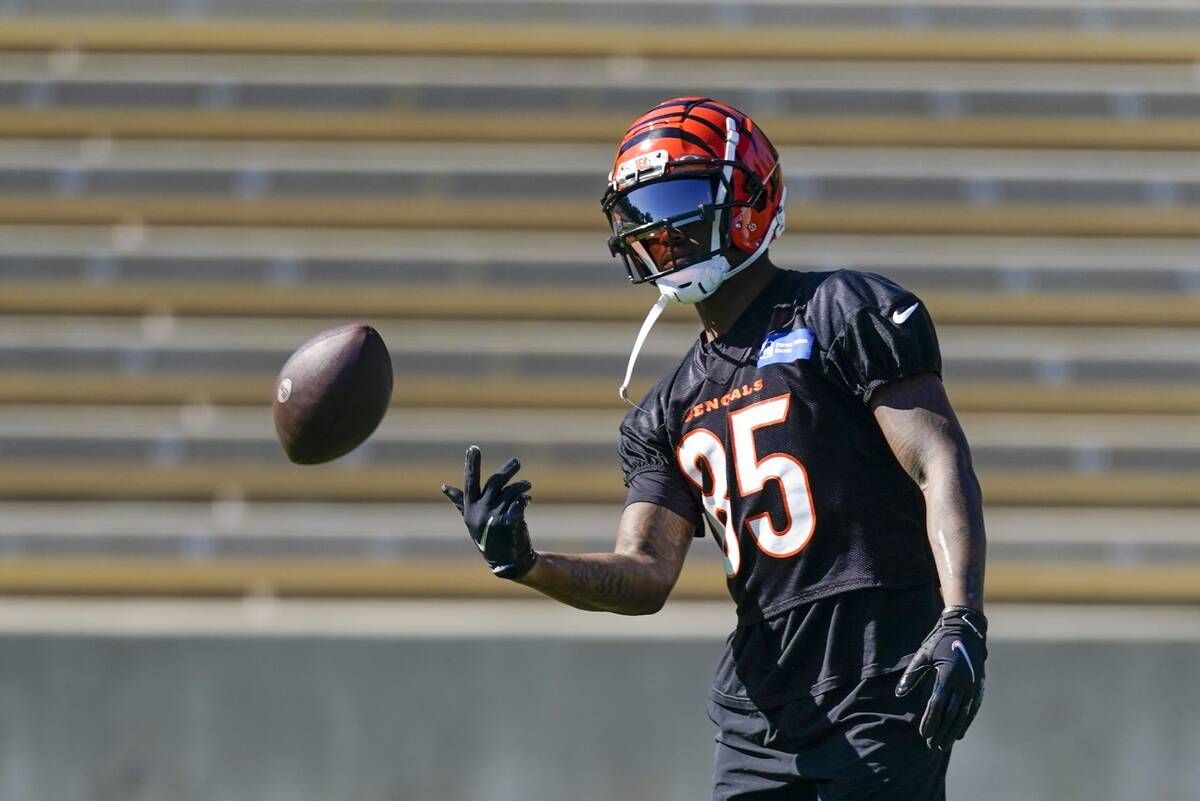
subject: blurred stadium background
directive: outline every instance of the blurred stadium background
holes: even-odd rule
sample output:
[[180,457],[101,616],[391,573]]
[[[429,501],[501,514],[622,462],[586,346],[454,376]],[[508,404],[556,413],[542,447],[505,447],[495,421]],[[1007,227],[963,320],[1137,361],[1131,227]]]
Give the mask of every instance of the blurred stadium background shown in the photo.
[[[848,267],[883,272],[923,294],[941,329],[948,385],[971,439],[987,502],[992,653],[988,705],[951,765],[952,797],[988,801],[1200,798],[1200,523],[1200,5],[1192,0],[751,0],[0,0],[0,798],[16,801],[295,801],[336,798],[388,801],[705,799],[713,732],[703,713],[705,688],[730,622],[716,547],[699,541],[673,601],[655,618],[623,619],[575,613],[488,578],[437,486],[460,475],[463,446],[478,442],[492,465],[518,453],[535,488],[530,524],[541,548],[609,549],[623,493],[615,454],[619,375],[652,292],[630,287],[606,251],[598,202],[614,145],[628,121],[660,98],[708,93],[751,112],[781,148],[791,203],[777,261],[794,269]],[[288,466],[274,440],[268,404],[274,374],[292,349],[322,327],[357,318],[376,324],[396,357],[395,407],[372,441],[343,461],[316,469]],[[639,367],[639,392],[678,357],[698,328],[679,308],[654,333]]]

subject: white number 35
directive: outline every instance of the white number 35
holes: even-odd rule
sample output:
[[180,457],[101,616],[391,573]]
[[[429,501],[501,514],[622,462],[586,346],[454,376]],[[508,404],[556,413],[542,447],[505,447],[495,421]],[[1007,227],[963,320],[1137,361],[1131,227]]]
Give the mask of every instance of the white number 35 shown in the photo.
[[[746,517],[744,522],[759,549],[771,557],[784,558],[796,554],[808,544],[815,527],[815,518],[807,473],[802,464],[789,454],[775,453],[759,458],[755,449],[754,432],[758,429],[782,423],[787,419],[791,395],[781,395],[732,412],[728,417],[736,488],[741,504],[766,489],[769,481],[777,482],[783,503],[784,527],[776,530],[768,512]],[[714,534],[723,548],[726,574],[731,577],[739,573],[741,554],[730,494],[727,451],[721,440],[710,429],[696,428],[683,437],[677,451],[678,462],[686,477],[701,490],[703,504]],[[704,494],[705,470],[711,479],[709,492]]]

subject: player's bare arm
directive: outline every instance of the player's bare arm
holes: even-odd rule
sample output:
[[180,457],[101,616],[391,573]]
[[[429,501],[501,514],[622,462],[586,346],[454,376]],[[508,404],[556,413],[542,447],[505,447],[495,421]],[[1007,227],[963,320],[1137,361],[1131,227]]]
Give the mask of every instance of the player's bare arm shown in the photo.
[[965,734],[983,699],[987,622],[982,612],[984,563],[986,547],[980,488],[971,464],[969,447],[938,376],[927,373],[903,379],[878,389],[871,401],[875,417],[896,458],[921,489],[926,499],[927,529],[938,570],[946,607],[937,624],[913,657],[896,688],[897,695],[907,695],[923,682],[926,675],[932,675],[933,683],[919,730],[932,748],[947,749]]
[[896,458],[921,489],[926,499],[928,534],[938,570],[943,595],[947,604],[982,610],[986,546],[980,487],[973,469],[967,441],[939,378],[931,373],[905,378],[877,389],[872,399],[874,415]]
[[575,608],[631,615],[651,614],[661,608],[676,583],[693,534],[694,524],[667,508],[651,503],[630,503],[621,517],[614,553],[566,554],[534,552],[523,516],[531,484],[524,481],[511,482],[520,466],[515,458],[481,485],[479,475],[481,452],[475,445],[467,450],[463,489],[443,485],[443,491],[461,513],[471,536],[495,575],[517,581]]
[[694,524],[669,509],[655,504],[640,502],[627,506],[620,521],[614,553],[566,554],[542,553],[534,567],[520,582],[566,604],[589,611],[604,611],[630,615],[651,614],[661,609],[677,581],[694,532]]

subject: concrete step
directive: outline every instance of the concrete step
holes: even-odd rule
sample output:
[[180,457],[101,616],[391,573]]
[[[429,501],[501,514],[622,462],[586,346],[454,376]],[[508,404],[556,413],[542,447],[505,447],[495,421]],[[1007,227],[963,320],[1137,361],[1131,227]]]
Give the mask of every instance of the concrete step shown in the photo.
[[[316,174],[364,175],[374,172],[418,175],[567,177],[602,183],[611,167],[616,144],[566,143],[555,144],[515,143],[504,144],[447,142],[372,143],[288,142],[174,141],[10,139],[0,155],[0,169],[69,172],[110,171],[152,175],[256,171],[265,174],[307,171]],[[1173,152],[1081,151],[938,148],[868,148],[783,146],[778,149],[786,178],[795,180],[877,176],[890,179],[1033,180],[1193,181],[1200,178],[1200,167],[1192,156]]]
[[[418,85],[410,87],[331,83],[312,85],[258,81],[242,83],[202,78],[169,83],[148,80],[100,81],[62,77],[28,80],[0,79],[0,107],[67,110],[107,108],[201,110],[386,112],[402,110],[409,114],[471,112],[560,114],[622,112],[631,120],[665,98],[708,93],[699,78],[683,84],[657,80],[652,74],[630,86],[608,84],[598,88],[559,86],[540,80],[534,85]],[[972,118],[1033,118],[1168,119],[1195,120],[1200,114],[1200,94],[1193,89],[1035,87],[1017,81],[1003,89],[976,89],[954,86],[899,89],[883,87],[778,88],[764,98],[754,90],[729,88],[718,93],[721,100],[755,115],[793,116],[846,115],[893,117]],[[768,132],[772,130],[767,119],[759,120]]]
[[868,51],[859,60],[795,60],[754,58],[750,52],[739,58],[627,56],[490,57],[482,53],[449,56],[321,54],[317,55],[169,52],[97,52],[77,49],[0,50],[0,69],[8,81],[38,83],[65,81],[108,86],[129,83],[202,88],[208,101],[233,103],[239,86],[319,87],[342,86],[383,88],[400,92],[421,87],[555,87],[565,90],[603,90],[615,87],[650,86],[661,90],[697,86],[721,98],[752,84],[761,89],[761,103],[780,91],[830,89],[935,92],[979,91],[996,92],[1166,92],[1191,93],[1196,90],[1189,63],[1032,63],[990,61],[955,63],[951,76],[932,50],[928,61],[886,61]]
[[[284,461],[267,409],[192,409],[79,407],[9,407],[0,423],[0,464],[48,463],[189,466],[248,464],[279,465]],[[534,470],[616,467],[618,411],[530,411],[413,409],[393,412],[364,446],[345,458],[349,464],[382,467],[456,466],[466,444],[478,444],[496,460],[516,454]],[[1200,427],[1192,417],[1087,416],[1083,417],[967,414],[961,419],[971,444],[974,463],[981,470],[1055,471],[1089,473],[1152,471],[1162,474],[1200,470]]]
[[[0,372],[107,373],[115,376],[232,374],[259,375],[267,382],[299,344],[338,321],[150,317],[141,319],[106,318],[0,317]],[[940,331],[945,377],[949,385],[959,381],[1022,381],[1064,386],[1075,382],[1174,383],[1183,389],[1200,378],[1200,332],[1188,329],[1130,329],[967,327],[943,326]],[[445,378],[591,378],[622,375],[634,332],[627,323],[504,322],[371,320],[389,345],[399,383]],[[659,375],[673,367],[696,339],[697,323],[663,323],[648,341],[639,360],[638,380]]]
[[[18,142],[0,158],[0,194],[79,197],[113,195],[219,196],[244,199],[299,196],[548,199],[593,200],[601,196],[613,149],[600,146],[468,145],[460,144],[335,146],[325,143],[285,146],[269,157],[259,145],[201,145],[192,150],[162,144],[122,146],[105,155],[83,144]],[[1200,165],[1190,154],[1087,151],[1082,153],[963,151],[897,149],[785,148],[781,154],[791,200],[807,202],[876,203],[885,202],[989,204],[1015,203],[1137,205],[1167,206],[1200,204]]]
[[[476,559],[458,515],[446,503],[269,503],[226,499],[213,502],[151,502],[89,501],[62,502],[0,501],[0,548],[8,558],[120,558],[243,559],[247,558],[444,559],[468,561]],[[1126,564],[1200,561],[1200,547],[1193,533],[1194,513],[1183,509],[1098,509],[991,507],[985,509],[991,564],[1015,562]],[[607,552],[612,549],[622,505],[534,504],[527,513],[538,549],[559,552]],[[688,561],[719,562],[721,552],[709,543],[696,543]]]
[[[252,197],[135,193],[97,196],[0,195],[0,225],[156,226],[324,228],[329,229],[410,229],[430,231],[491,230],[590,232],[599,237],[608,231],[594,200],[536,197],[515,204],[502,197],[389,195]],[[1171,237],[1185,239],[1200,238],[1200,217],[1191,206],[1103,203],[1085,205],[1044,202],[966,203],[929,199],[916,203],[895,199],[864,201],[796,199],[788,203],[788,230],[811,234],[908,235],[1069,236],[1115,238]]]
[[931,27],[916,8],[902,19],[848,31],[845,27],[780,21],[773,24],[738,25],[725,14],[715,19],[681,16],[676,8],[670,19],[672,36],[664,38],[648,18],[639,26],[621,25],[609,16],[603,19],[552,19],[545,15],[526,20],[462,19],[440,19],[301,21],[295,20],[98,18],[16,17],[5,25],[0,43],[8,49],[289,53],[430,54],[434,55],[655,56],[730,58],[857,59],[991,61],[1116,61],[1175,62],[1188,60],[1195,54],[1194,15],[1174,15],[1170,29],[1111,30],[1112,20],[1097,10],[1081,18],[1084,25],[1076,29],[955,25],[951,27]]
[[[0,535],[11,544],[4,550],[56,551],[56,541],[101,553],[116,539],[150,549],[176,548],[185,553],[188,539],[212,540],[217,551],[259,541],[283,550],[340,543],[374,544],[382,550],[459,554],[465,535],[461,521],[444,500],[426,503],[342,503],[262,502],[226,498],[200,502],[144,501],[78,501],[72,502],[0,501]],[[1194,532],[1195,512],[1185,509],[1153,509],[1021,507],[994,506],[985,508],[990,556],[1043,552],[1049,557],[1068,550],[1100,559],[1124,560],[1153,559],[1155,554],[1175,549],[1195,552],[1200,546]],[[612,550],[622,504],[533,504],[527,513],[541,547],[572,552]],[[692,555],[720,557],[700,547]]]
[[[93,139],[134,138],[178,140],[221,139],[244,141],[328,141],[351,142],[399,141],[591,143],[612,146],[632,118],[667,95],[660,94],[623,112],[597,111],[482,110],[473,102],[468,110],[428,110],[415,114],[408,108],[369,110],[310,108],[243,108],[115,106],[84,107],[0,106],[0,137],[89,138]],[[878,147],[940,147],[1156,150],[1195,151],[1197,119],[1187,116],[1146,117],[1140,104],[1114,119],[1106,110],[1050,115],[1033,109],[1021,114],[898,113],[851,110],[838,114],[802,114],[758,113],[758,102],[744,105],[770,134],[775,145],[818,145]],[[1070,109],[1052,97],[1047,104],[1053,109]]]
[[[533,596],[505,598],[393,599],[279,598],[261,595],[242,598],[71,598],[13,597],[0,600],[0,637],[13,638],[116,640],[126,644],[143,640],[151,649],[163,641],[210,645],[215,638],[227,649],[232,641],[257,640],[256,650],[272,639],[316,641],[396,642],[404,645],[396,651],[428,646],[431,641],[522,639],[580,642],[664,644],[675,649],[679,641],[719,644],[736,623],[732,604],[726,600],[673,600],[658,614],[635,618],[587,613]],[[1200,621],[1191,605],[1175,604],[1152,605],[1065,603],[1024,603],[1013,600],[995,602],[988,607],[989,640],[1020,648],[1041,643],[1047,649],[1088,644],[1124,658],[1140,659],[1146,646],[1175,648],[1200,642]],[[183,653],[178,662],[196,668],[191,654]],[[1162,654],[1163,661],[1178,658],[1175,651]],[[1056,769],[1047,764],[1046,775]]]
[[[547,285],[611,287],[624,285],[624,269],[608,255],[597,235],[564,232],[460,231],[452,238],[441,232],[389,231],[288,230],[253,228],[124,227],[0,226],[0,276],[7,280],[85,281],[93,286],[130,281],[202,283],[208,281],[249,280],[267,283],[314,282],[319,284],[399,281],[406,285]],[[883,273],[916,290],[993,290],[1011,293],[1072,291],[1137,293],[1162,290],[1193,292],[1200,290],[1200,258],[1192,242],[1170,239],[1091,240],[1076,238],[1001,237],[837,236],[810,235],[789,232],[770,249],[777,263],[798,269],[830,270],[845,267]]]
[[[495,581],[473,554],[470,560],[408,559],[232,558],[228,559],[128,558],[13,558],[0,565],[0,593],[7,595],[252,597],[268,604],[274,597],[379,598],[528,598],[529,590],[511,582]],[[1100,565],[1090,562],[1034,563],[1013,561],[989,567],[987,594],[989,602],[1118,603],[1195,604],[1200,598],[1200,564],[1190,561],[1168,564]],[[715,562],[696,560],[686,564],[672,594],[672,603],[700,600],[729,602],[723,572]]]
[[[1200,17],[1188,3],[1169,0],[1051,0],[1033,3],[1016,0],[827,0],[750,0],[731,7],[727,0],[674,0],[666,4],[637,0],[616,0],[623,13],[653,23],[675,23],[682,17],[715,24],[753,26],[787,24],[820,25],[852,30],[862,27],[926,28],[933,27],[1000,29],[1008,28],[1169,29],[1200,27]],[[211,0],[181,7],[177,0],[123,0],[118,6],[97,6],[82,0],[39,0],[37,8],[41,13],[59,15],[118,16],[212,18],[354,20],[468,20],[610,22],[614,3],[591,0],[382,0],[349,3],[344,0],[307,0],[301,4],[281,4],[272,0]]]

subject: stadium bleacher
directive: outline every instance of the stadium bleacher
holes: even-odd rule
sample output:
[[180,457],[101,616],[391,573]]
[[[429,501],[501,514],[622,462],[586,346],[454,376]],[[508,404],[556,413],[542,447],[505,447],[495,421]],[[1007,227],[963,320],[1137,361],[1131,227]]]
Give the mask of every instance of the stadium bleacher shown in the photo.
[[[777,262],[798,269],[860,268],[885,273],[922,294],[940,327],[949,389],[971,439],[987,502],[991,539],[988,589],[995,600],[1199,601],[1200,389],[1200,11],[1189,3],[1063,0],[1056,2],[574,2],[539,0],[254,2],[133,0],[94,7],[79,0],[0,1],[0,592],[473,596],[513,591],[486,580],[437,486],[459,474],[462,447],[478,441],[489,460],[520,454],[536,490],[530,516],[540,543],[563,548],[608,548],[623,493],[615,455],[619,376],[652,292],[627,286],[621,266],[607,256],[599,200],[613,145],[628,121],[660,98],[702,91],[746,108],[781,146],[791,201]],[[273,439],[268,406],[273,376],[291,350],[325,325],[362,318],[378,326],[396,359],[395,408],[371,442],[338,464],[313,469],[288,465]],[[688,309],[675,309],[649,340],[634,389],[643,389],[687,347],[698,328]],[[722,595],[717,548],[701,545],[678,590],[682,598]],[[653,23],[683,20],[679,36],[663,37]]]

